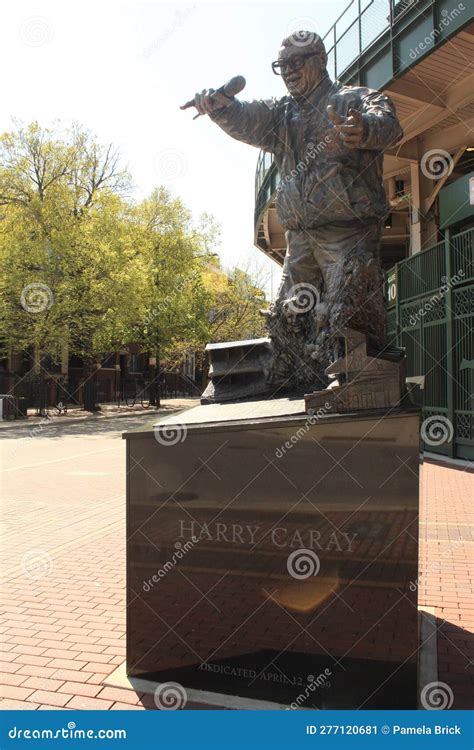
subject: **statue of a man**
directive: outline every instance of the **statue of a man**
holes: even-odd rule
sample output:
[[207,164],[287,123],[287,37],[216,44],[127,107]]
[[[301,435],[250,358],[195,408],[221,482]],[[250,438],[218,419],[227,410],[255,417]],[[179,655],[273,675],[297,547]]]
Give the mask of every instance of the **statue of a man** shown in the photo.
[[314,32],[300,31],[283,41],[277,60],[272,65],[274,73],[283,77],[289,94],[279,100],[243,102],[210,89],[195,95],[194,104],[200,114],[206,114],[229,135],[273,154],[280,176],[276,199],[277,216],[286,231],[287,247],[279,292],[269,311],[267,324],[276,350],[273,376],[278,380],[304,384],[313,378],[311,359],[323,369],[336,355],[338,332],[347,327],[366,333],[370,346],[380,349],[384,343],[384,306],[379,251],[381,222],[388,212],[382,177],[383,151],[395,145],[403,133],[392,103],[384,94],[364,87],[344,85],[331,80],[326,69],[327,58],[323,41]]

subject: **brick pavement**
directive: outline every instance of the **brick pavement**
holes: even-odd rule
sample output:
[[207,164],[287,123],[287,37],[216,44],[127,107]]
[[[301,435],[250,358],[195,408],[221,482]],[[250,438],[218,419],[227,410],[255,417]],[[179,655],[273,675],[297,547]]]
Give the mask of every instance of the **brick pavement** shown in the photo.
[[[125,646],[124,563],[124,445],[120,438],[121,430],[128,427],[122,419],[117,427],[90,427],[85,437],[75,427],[34,443],[34,458],[25,456],[26,445],[14,452],[12,465],[6,464],[3,482],[6,492],[2,529],[3,571],[1,598],[0,709],[134,709],[155,708],[151,696],[103,686],[103,681],[124,659]],[[454,708],[469,707],[469,695],[473,695],[474,623],[473,582],[468,563],[472,558],[472,503],[474,474],[461,469],[426,463],[422,469],[422,517],[420,563],[421,569],[420,604],[435,608],[438,627],[439,679],[449,684],[455,694]]]
[[420,557],[420,579],[419,604],[435,608],[438,643],[438,664],[439,680],[449,684],[454,694],[453,708],[465,709],[473,707],[474,685],[474,523],[473,503],[474,493],[474,472],[426,462],[422,468],[421,496]]

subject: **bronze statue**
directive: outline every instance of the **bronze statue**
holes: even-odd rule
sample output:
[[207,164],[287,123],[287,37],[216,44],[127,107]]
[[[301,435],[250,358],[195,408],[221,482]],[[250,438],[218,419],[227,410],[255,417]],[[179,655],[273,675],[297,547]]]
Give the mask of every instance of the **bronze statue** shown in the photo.
[[331,80],[326,69],[326,52],[321,38],[313,32],[300,31],[283,41],[277,60],[272,65],[274,73],[283,77],[289,94],[279,100],[243,102],[229,95],[230,83],[216,91],[209,89],[196,94],[192,103],[200,114],[206,114],[229,135],[273,154],[280,176],[276,199],[277,215],[286,232],[287,247],[279,291],[267,314],[267,326],[273,346],[273,359],[270,371],[270,382],[290,389],[319,383],[322,388],[328,383],[323,371],[341,355],[342,330],[352,329],[366,334],[368,345],[375,351],[383,349],[385,316],[379,250],[381,222],[388,212],[382,177],[383,153],[400,139],[403,133],[390,98],[381,93],[361,86],[347,86]]

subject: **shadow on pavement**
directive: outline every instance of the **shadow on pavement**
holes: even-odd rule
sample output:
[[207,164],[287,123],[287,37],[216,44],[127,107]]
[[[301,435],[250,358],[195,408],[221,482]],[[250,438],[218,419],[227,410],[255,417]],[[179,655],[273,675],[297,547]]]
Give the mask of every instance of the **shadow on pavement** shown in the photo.
[[77,423],[71,423],[61,424],[61,417],[52,418],[48,420],[44,419],[42,423],[30,423],[22,422],[21,426],[4,428],[0,432],[0,439],[31,439],[73,437],[117,435],[144,425],[145,422],[152,425],[165,415],[174,414],[189,408],[189,406],[166,406],[158,412],[149,412],[145,409],[141,412],[123,416],[94,417],[83,420],[78,419]]

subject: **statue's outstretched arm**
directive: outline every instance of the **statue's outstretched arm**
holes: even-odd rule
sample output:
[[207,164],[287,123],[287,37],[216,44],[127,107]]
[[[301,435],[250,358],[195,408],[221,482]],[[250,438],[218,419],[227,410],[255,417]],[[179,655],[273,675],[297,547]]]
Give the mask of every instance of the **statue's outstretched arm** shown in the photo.
[[244,102],[234,99],[229,105],[209,113],[210,118],[228,134],[234,138],[269,152],[275,152],[284,142],[281,134],[282,114],[277,102],[271,101],[256,100],[249,102]]

